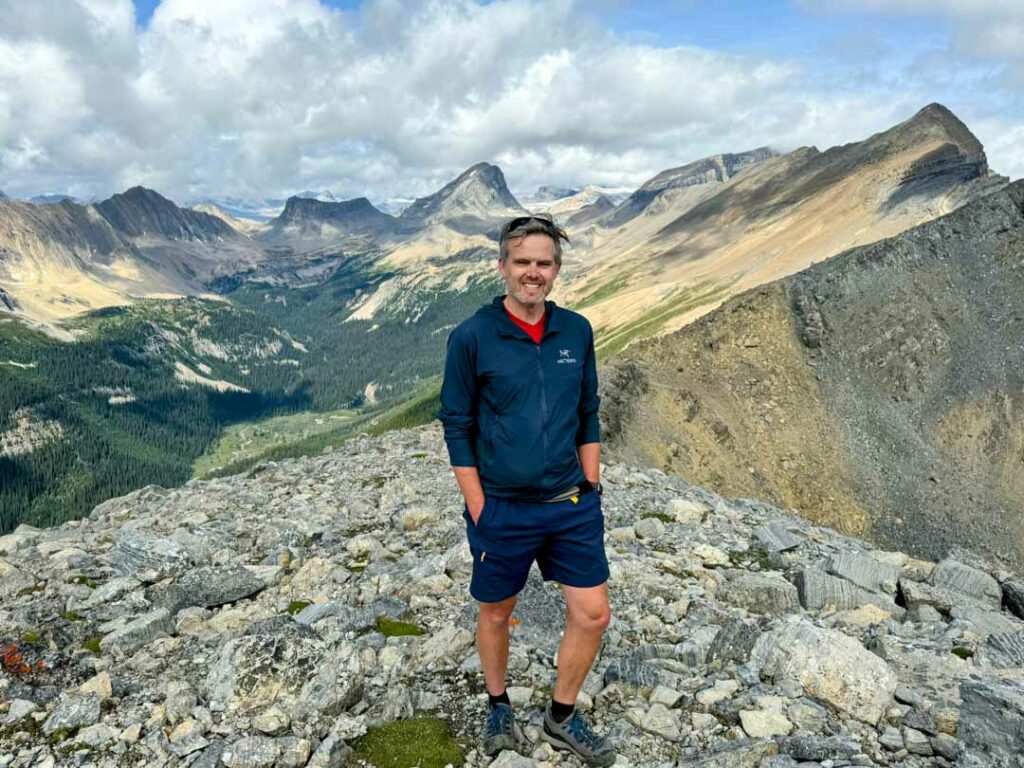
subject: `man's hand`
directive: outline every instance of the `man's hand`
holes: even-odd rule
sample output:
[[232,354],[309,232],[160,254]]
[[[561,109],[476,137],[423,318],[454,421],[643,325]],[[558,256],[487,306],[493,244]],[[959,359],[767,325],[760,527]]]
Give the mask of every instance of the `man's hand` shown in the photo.
[[482,512],[485,502],[485,495],[479,477],[478,471],[476,467],[453,466],[453,470],[466,504],[467,508],[475,526]]
[[485,497],[482,493],[478,500],[474,498],[472,503],[467,501],[467,508],[475,526],[477,524],[485,504]]

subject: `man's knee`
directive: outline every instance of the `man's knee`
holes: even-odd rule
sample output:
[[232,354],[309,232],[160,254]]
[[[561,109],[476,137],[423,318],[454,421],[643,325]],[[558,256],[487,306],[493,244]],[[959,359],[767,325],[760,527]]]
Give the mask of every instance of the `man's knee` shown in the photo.
[[512,597],[497,603],[479,603],[479,614],[480,622],[485,625],[494,628],[500,628],[507,627],[516,603],[517,597]]
[[608,602],[596,602],[591,604],[572,606],[568,608],[567,621],[588,632],[603,632],[611,624],[611,611]]

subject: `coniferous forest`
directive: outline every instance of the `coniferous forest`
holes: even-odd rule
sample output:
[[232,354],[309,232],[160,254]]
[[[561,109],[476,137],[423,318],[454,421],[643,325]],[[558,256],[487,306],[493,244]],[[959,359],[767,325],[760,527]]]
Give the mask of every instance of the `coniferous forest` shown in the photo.
[[[362,406],[367,383],[374,382],[380,400],[399,399],[440,372],[448,330],[499,291],[492,280],[461,293],[425,295],[415,316],[401,312],[367,321],[344,322],[354,290],[367,285],[360,275],[346,274],[319,285],[293,289],[246,283],[234,288],[227,301],[188,299],[140,302],[131,306],[98,310],[66,324],[76,341],[60,341],[9,317],[0,316],[0,535],[23,523],[46,527],[87,514],[96,504],[148,484],[174,486],[189,479],[193,461],[211,446],[226,424],[297,411]],[[215,382],[226,382],[238,389],[217,391]]]

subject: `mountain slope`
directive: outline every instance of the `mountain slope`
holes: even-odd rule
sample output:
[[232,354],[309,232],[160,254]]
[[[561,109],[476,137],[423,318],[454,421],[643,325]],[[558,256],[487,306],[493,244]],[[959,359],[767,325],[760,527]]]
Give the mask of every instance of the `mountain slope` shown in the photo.
[[[592,226],[575,235],[590,269],[572,285],[571,298],[586,305],[588,318],[604,332],[606,351],[613,351],[629,340],[634,326],[647,323],[647,334],[677,329],[742,290],[791,274],[848,248],[887,237],[952,210],[1007,183],[1005,178],[990,173],[980,144],[951,112],[938,105],[930,105],[902,124],[860,142],[832,148],[823,153],[808,147],[748,165],[722,183],[674,188],[681,197],[666,206],[657,196],[647,203],[642,213],[613,228]],[[645,201],[644,187],[656,187],[655,178],[606,218],[612,225]],[[695,177],[679,171],[683,181]]]
[[250,268],[263,259],[262,248],[218,218],[179,207],[156,192],[137,187],[95,205],[79,205],[67,200],[54,204],[38,205],[10,200],[0,201],[0,285],[25,315],[36,319],[53,320],[104,306],[131,303],[135,298],[202,293],[207,281]]
[[740,295],[683,330],[626,350],[607,374],[608,426],[616,455],[644,459],[726,493],[759,495],[798,509],[804,516],[919,554],[937,557],[955,545],[968,546],[1018,567],[1024,562],[1024,468],[1020,460],[1024,446],[1024,281],[1024,182],[1017,182],[940,218],[873,245],[857,248],[790,277]]

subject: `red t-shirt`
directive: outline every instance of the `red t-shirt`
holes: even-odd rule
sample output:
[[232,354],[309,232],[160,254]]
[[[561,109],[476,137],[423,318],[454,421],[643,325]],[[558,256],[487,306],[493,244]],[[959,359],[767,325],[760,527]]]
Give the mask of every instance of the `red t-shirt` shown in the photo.
[[545,314],[541,316],[537,323],[530,324],[520,319],[510,312],[506,306],[505,310],[512,321],[529,335],[536,344],[540,344],[543,333],[545,320]]

